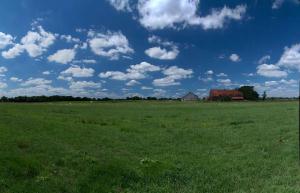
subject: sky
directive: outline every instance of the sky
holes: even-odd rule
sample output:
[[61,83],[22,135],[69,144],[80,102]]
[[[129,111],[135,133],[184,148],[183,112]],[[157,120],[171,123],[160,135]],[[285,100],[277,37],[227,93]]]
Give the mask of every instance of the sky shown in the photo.
[[298,97],[298,84],[300,68],[300,0],[250,0],[246,1],[234,0],[211,1],[207,0],[50,0],[41,1],[35,0],[2,0],[0,8],[0,96],[70,95],[75,96],[122,98],[131,96],[179,97],[191,91],[202,97],[207,96],[210,89],[234,89],[244,85],[251,85],[261,94],[266,90],[268,97]]

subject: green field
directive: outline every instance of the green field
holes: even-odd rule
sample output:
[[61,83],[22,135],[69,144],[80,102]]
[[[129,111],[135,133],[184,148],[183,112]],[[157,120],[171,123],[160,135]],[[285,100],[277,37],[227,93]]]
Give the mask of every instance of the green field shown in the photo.
[[300,168],[298,160],[298,107],[297,102],[217,103],[148,102],[69,103],[21,104],[0,104],[0,193],[83,193],[87,192],[102,193],[151,193],[218,193],[233,192],[237,193],[280,192],[300,192]]

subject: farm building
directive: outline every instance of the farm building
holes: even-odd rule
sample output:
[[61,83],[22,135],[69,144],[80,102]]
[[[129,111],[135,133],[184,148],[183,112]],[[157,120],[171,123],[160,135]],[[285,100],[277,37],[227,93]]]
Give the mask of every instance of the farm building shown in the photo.
[[241,91],[235,90],[223,90],[213,89],[210,91],[209,100],[223,100],[221,99],[225,100],[227,99],[234,100],[244,100],[243,93],[239,92]]
[[191,92],[189,92],[189,93],[184,96],[183,96],[181,100],[184,101],[195,101],[199,100],[199,97],[193,93]]

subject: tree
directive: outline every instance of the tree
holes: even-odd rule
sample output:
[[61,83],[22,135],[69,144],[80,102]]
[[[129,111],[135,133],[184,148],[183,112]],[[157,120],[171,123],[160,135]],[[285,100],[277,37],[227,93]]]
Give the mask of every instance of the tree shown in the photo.
[[266,91],[264,91],[262,98],[264,100],[266,100],[267,96]]
[[243,93],[243,95],[244,99],[249,100],[258,100],[259,98],[259,94],[255,91],[253,86],[243,86],[238,89],[238,90]]

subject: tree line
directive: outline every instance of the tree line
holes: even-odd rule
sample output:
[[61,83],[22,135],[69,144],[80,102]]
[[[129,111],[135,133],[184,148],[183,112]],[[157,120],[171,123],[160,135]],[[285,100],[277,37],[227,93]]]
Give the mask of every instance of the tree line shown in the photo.
[[27,102],[31,103],[36,102],[61,102],[65,101],[69,102],[76,101],[115,101],[129,100],[133,101],[142,100],[181,100],[178,98],[167,98],[147,97],[145,98],[137,96],[129,97],[128,97],[124,99],[114,99],[106,97],[104,98],[95,98],[83,97],[63,96],[56,95],[52,96],[24,96],[10,97],[6,97],[4,96],[0,98],[0,102],[17,102],[15,103],[22,102]]

